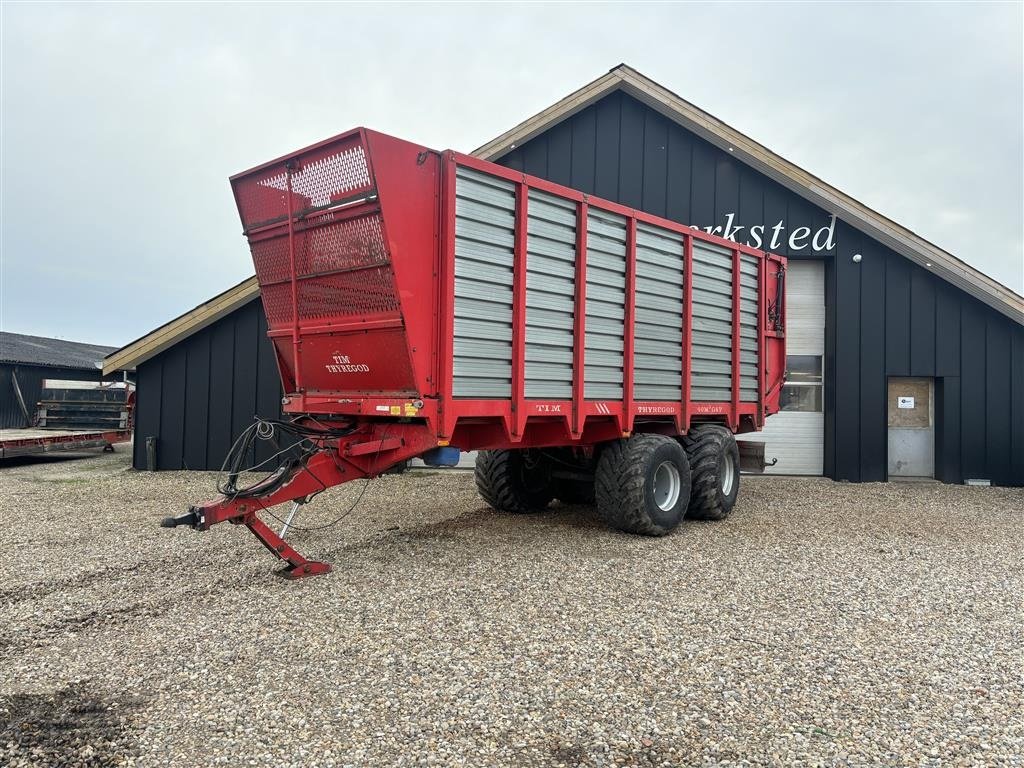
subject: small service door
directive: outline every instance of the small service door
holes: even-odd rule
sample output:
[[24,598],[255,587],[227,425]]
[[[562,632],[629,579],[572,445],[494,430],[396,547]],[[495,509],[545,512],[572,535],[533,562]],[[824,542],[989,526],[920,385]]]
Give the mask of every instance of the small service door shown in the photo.
[[935,445],[934,424],[934,380],[927,378],[894,378],[888,379],[888,474],[890,478],[933,478]]

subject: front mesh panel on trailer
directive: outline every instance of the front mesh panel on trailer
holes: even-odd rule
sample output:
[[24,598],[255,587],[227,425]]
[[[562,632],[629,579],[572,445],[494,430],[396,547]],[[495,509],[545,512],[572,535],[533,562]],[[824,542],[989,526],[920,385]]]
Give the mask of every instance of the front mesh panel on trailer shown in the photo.
[[[380,210],[373,210],[360,216],[343,210],[323,210],[339,202],[374,193],[366,152],[357,133],[336,143],[309,150],[289,166],[279,162],[237,181],[235,191],[261,289],[262,299],[271,332],[291,328],[294,311],[301,325],[322,325],[348,317],[371,318],[398,317],[400,312]],[[297,308],[293,308],[288,230],[286,225],[289,206],[297,221],[294,227],[294,250]]]
[[526,298],[525,397],[532,398],[571,399],[572,395],[576,240],[576,205],[571,201],[536,190],[530,190],[527,206],[528,221]]
[[587,399],[621,399],[623,392],[624,316],[626,269],[626,217],[594,209],[588,211],[587,238],[584,391]]
[[684,244],[682,236],[669,230],[638,222],[636,234],[635,316],[634,341],[634,397],[638,400],[659,400],[676,402],[682,399],[684,286]]
[[[295,254],[299,321],[324,320],[337,317],[398,314],[399,306],[389,266],[390,260],[384,240],[380,213],[335,222],[335,214],[327,214],[320,218],[317,225],[295,233]],[[288,252],[287,231],[273,237],[251,242],[251,251],[260,281],[263,301],[271,330],[288,327],[292,319],[291,282],[288,273]]]
[[325,148],[310,150],[302,159],[301,166],[292,172],[290,182],[288,172],[277,163],[264,173],[251,175],[237,183],[234,188],[244,227],[248,231],[287,219],[289,185],[293,198],[293,213],[300,214],[324,207],[337,200],[371,191],[372,182],[365,152],[358,135],[354,133],[341,145],[334,143]]
[[456,177],[456,206],[453,395],[457,397],[488,398],[506,398],[511,396],[514,231],[515,223],[515,186],[510,182],[459,166]]

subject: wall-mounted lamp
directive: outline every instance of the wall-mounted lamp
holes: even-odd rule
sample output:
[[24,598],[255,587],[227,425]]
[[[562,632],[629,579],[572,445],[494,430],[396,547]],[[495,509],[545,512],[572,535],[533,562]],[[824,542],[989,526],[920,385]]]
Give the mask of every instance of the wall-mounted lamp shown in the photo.
[[855,263],[860,263],[862,260],[862,255],[859,253],[852,255],[852,261]]

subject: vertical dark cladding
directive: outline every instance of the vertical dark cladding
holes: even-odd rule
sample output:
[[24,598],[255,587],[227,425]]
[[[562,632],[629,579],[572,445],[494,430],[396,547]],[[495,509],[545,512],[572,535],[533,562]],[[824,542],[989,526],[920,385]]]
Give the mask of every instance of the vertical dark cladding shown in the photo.
[[[146,468],[146,437],[157,437],[157,468],[161,470],[191,469],[214,470],[219,469],[234,439],[251,423],[254,416],[279,418],[281,414],[281,387],[272,346],[266,336],[266,321],[260,301],[255,299],[220,320],[139,366],[134,455],[134,467]],[[255,458],[262,461],[274,452],[269,443],[260,443]]]
[[[836,225],[834,245],[813,255],[826,261],[825,474],[833,478],[854,481],[884,481],[887,476],[886,382],[889,376],[936,377],[936,477],[950,483],[977,476],[1004,485],[1024,485],[1024,328],[840,220]],[[731,212],[744,227],[737,239],[748,239],[750,225],[786,221],[788,235],[797,227],[808,227],[813,235],[829,224],[828,214],[627,95],[616,91],[500,158],[499,163],[687,224],[722,226]],[[794,253],[784,237],[775,250],[792,258],[807,258],[807,249]],[[761,236],[770,245],[772,232],[768,228]]]

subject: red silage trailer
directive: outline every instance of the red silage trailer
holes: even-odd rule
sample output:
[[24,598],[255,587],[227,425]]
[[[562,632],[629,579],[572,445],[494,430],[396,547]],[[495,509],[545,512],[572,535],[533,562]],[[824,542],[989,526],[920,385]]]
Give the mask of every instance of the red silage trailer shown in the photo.
[[[327,572],[329,565],[304,559],[257,514],[289,500],[293,510],[327,487],[378,474],[413,457],[446,464],[458,450],[477,450],[476,483],[488,504],[511,512],[541,509],[552,500],[595,502],[602,517],[617,529],[651,535],[667,534],[686,513],[716,520],[730,513],[738,491],[741,454],[733,435],[758,430],[777,409],[785,368],[783,258],[459,153],[434,150],[360,128],[236,175],[231,182],[259,282],[291,421],[258,421],[233,451],[229,480],[219,496],[163,523],[205,529],[223,520],[246,525],[286,566],[291,578]],[[236,484],[250,442],[278,433],[299,441],[294,457],[264,480],[244,489]],[[761,470],[764,452],[751,444],[742,454]]]

